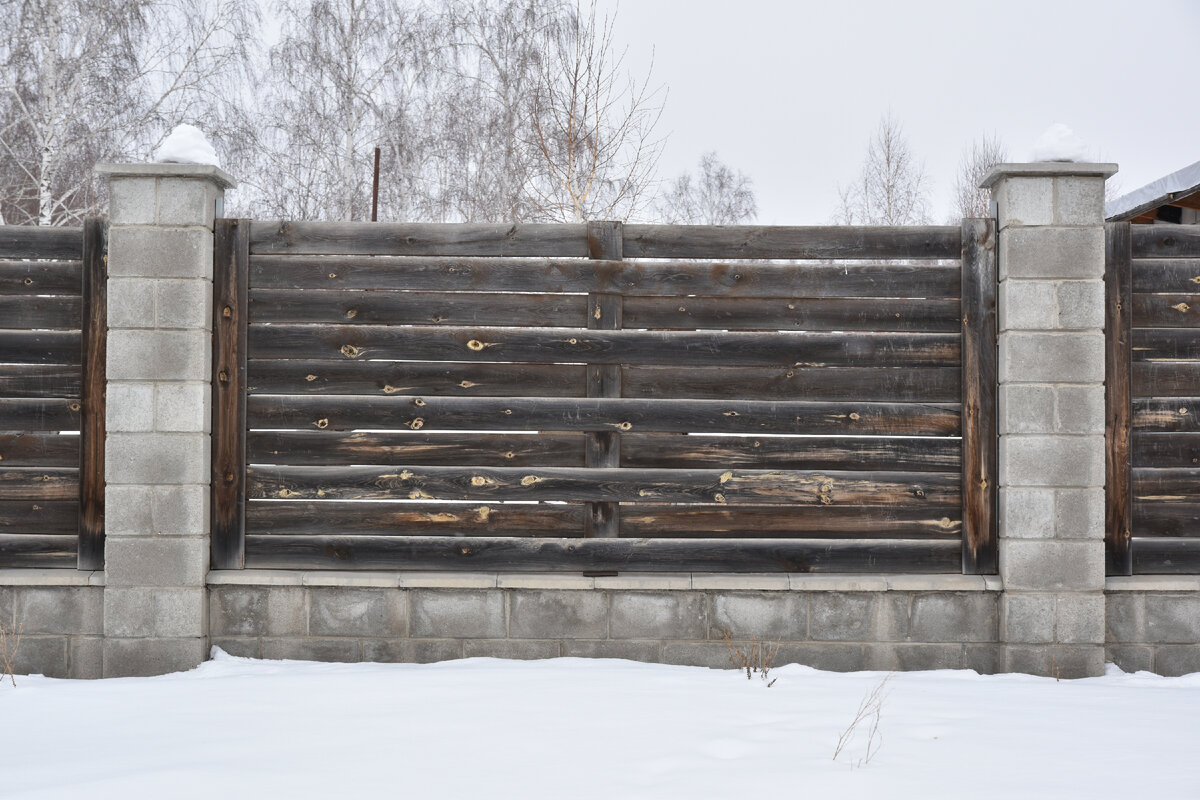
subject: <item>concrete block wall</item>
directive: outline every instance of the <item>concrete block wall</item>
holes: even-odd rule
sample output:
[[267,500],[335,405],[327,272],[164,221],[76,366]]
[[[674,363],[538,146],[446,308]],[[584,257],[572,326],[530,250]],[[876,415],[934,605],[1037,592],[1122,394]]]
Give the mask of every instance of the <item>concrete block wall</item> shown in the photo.
[[103,573],[56,569],[0,569],[0,623],[6,631],[20,631],[20,639],[13,662],[14,674],[39,674],[59,678],[98,678],[102,676],[103,618],[104,598]]
[[1148,670],[1168,677],[1200,672],[1200,576],[1134,576],[1109,578],[1106,596],[1106,659],[1126,671]]

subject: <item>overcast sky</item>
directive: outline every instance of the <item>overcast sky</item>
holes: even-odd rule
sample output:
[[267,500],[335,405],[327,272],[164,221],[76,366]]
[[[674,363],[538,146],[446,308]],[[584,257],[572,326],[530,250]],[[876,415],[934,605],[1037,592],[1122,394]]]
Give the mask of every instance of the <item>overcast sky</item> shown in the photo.
[[934,216],[939,223],[950,216],[952,183],[963,147],[985,132],[1000,136],[1013,160],[1025,160],[1034,141],[1053,121],[1068,124],[1100,160],[1119,163],[1118,186],[1123,193],[1200,159],[1200,89],[1192,72],[1200,45],[1200,0],[1156,0],[1152,3],[1105,0],[1007,0],[1000,2],[921,0],[629,0],[600,0],[600,9],[617,9],[616,41],[628,44],[627,62],[636,72],[645,68],[653,51],[655,81],[670,89],[660,128],[670,135],[659,168],[666,177],[693,166],[707,149],[753,178],[763,224],[819,224],[829,222],[837,200],[837,185],[849,183],[859,170],[869,136],[889,107],[903,127],[911,146],[932,179]]

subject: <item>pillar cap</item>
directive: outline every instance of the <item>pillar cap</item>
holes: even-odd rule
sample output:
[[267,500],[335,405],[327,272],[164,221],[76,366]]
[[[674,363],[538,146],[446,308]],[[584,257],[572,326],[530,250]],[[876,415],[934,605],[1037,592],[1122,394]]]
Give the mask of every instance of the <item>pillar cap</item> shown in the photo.
[[204,164],[166,163],[103,163],[95,166],[94,171],[98,174],[115,177],[162,178],[194,178],[209,179],[221,189],[236,189],[237,183],[233,177],[217,166]]
[[1096,177],[1107,179],[1118,171],[1118,165],[1114,163],[1041,162],[1031,163],[1008,163],[995,165],[980,184],[980,188],[990,188],[996,183],[1005,178],[1016,177],[1039,177],[1043,178],[1060,177]]

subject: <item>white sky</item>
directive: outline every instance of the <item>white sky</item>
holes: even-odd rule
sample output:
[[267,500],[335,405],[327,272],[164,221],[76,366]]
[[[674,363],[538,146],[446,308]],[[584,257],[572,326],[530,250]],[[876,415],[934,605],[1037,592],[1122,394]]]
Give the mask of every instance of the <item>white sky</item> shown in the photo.
[[952,183],[963,148],[984,132],[997,134],[1008,147],[1010,160],[1026,160],[1036,138],[1053,122],[1067,123],[1100,160],[1118,162],[1121,194],[1200,159],[1200,83],[1192,73],[1200,42],[1200,0],[1156,0],[1152,3],[1106,0],[956,0],[624,0],[599,0],[601,9],[617,10],[615,41],[628,45],[627,64],[636,71],[643,71],[653,51],[655,81],[670,88],[660,130],[669,135],[659,170],[667,178],[694,166],[704,151],[715,149],[722,160],[753,178],[763,224],[821,224],[829,221],[837,200],[837,185],[849,183],[858,172],[871,133],[889,107],[902,124],[914,154],[923,161],[932,180],[935,222],[950,217]]

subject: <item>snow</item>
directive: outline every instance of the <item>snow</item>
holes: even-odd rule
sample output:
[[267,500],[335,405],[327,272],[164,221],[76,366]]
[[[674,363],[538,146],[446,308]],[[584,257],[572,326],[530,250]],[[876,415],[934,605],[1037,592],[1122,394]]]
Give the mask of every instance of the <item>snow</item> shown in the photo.
[[1155,206],[1162,202],[1167,202],[1168,195],[1190,193],[1200,189],[1200,160],[1186,167],[1154,181],[1147,185],[1126,194],[1106,204],[1105,213],[1106,218],[1121,216],[1129,216],[1131,212]]
[[794,665],[773,669],[773,687],[734,671],[604,660],[562,659],[530,662],[472,659],[432,664],[326,664],[234,658],[214,649],[214,659],[189,672],[158,677],[78,681],[23,677],[0,688],[0,795],[23,798],[136,797],[196,798],[390,796],[464,798],[722,798],[757,795],[853,798],[1000,798],[1195,797],[1200,779],[1194,744],[1200,707],[1200,674],[1176,679],[1111,670],[1105,677],[1066,682],[1018,675],[981,676],[969,671],[894,673],[885,686],[876,755],[866,764],[867,724],[860,725],[835,763],[832,752],[860,704],[887,673],[835,674]]
[[1042,134],[1035,143],[1031,154],[1031,160],[1037,162],[1074,162],[1087,161],[1089,157],[1082,141],[1068,126],[1062,123],[1054,123]]
[[218,157],[213,147],[199,128],[185,123],[177,126],[168,134],[154,154],[154,161],[161,163],[184,163],[220,166]]

